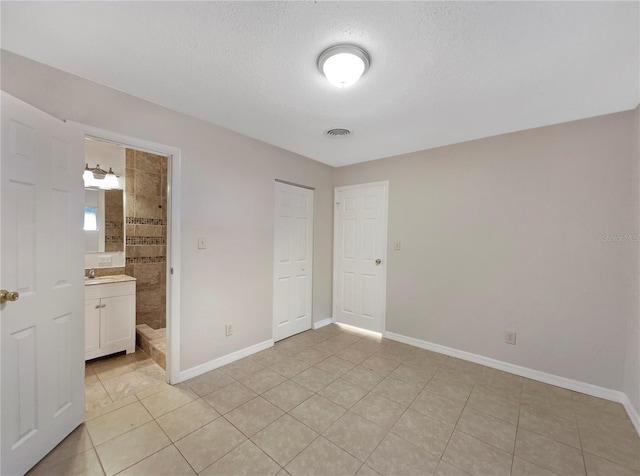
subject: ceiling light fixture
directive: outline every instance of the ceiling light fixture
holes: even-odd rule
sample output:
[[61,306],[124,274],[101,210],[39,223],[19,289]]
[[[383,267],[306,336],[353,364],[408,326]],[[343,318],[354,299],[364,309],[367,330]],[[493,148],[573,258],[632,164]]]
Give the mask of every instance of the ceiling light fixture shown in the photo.
[[356,83],[359,79],[368,69],[370,65],[370,59],[368,53],[364,50],[356,46],[350,45],[336,45],[322,52],[318,59],[318,68],[326,77],[331,84],[338,87],[346,88]]

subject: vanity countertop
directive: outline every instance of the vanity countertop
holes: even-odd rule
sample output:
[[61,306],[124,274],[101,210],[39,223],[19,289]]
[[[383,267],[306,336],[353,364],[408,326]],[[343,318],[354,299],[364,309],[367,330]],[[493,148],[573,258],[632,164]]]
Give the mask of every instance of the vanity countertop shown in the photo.
[[92,278],[85,277],[85,286],[88,286],[100,284],[115,283],[120,282],[135,281],[136,278],[127,275],[121,274],[120,275],[104,276]]

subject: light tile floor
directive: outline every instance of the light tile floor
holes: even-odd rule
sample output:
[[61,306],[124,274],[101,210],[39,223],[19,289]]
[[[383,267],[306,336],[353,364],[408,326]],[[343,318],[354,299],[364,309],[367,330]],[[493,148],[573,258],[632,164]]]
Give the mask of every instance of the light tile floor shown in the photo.
[[31,474],[126,475],[354,475],[396,474],[401,475],[567,475],[640,476],[640,440],[622,406],[443,355],[332,325],[289,338],[267,350],[172,387],[163,382],[163,371],[141,352],[87,364],[87,420],[32,470]]

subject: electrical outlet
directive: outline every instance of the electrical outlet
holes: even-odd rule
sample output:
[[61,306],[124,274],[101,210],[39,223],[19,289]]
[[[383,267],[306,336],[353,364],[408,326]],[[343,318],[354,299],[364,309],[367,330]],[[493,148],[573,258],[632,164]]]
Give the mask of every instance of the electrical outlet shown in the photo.
[[225,333],[227,337],[232,335],[233,333],[233,324],[231,323],[227,323],[225,326]]
[[516,345],[516,332],[512,331],[505,331],[504,335],[504,339],[505,343],[513,345]]

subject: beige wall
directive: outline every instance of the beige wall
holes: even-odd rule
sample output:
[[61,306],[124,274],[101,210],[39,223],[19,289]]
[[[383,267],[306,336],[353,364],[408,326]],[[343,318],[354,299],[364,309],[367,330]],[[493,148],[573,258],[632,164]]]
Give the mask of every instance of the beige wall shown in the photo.
[[[633,258],[636,267],[634,277],[631,281],[634,288],[634,313],[630,314],[627,328],[626,357],[624,390],[636,410],[640,415],[640,293],[639,282],[640,266],[638,250],[636,248],[636,254]],[[634,168],[632,175],[635,195],[633,199],[635,220],[635,234],[640,233],[640,227],[637,220],[640,215],[640,106],[633,112],[632,137]]]
[[[56,116],[115,132],[180,148],[182,152],[182,194],[177,197],[181,211],[181,369],[186,369],[272,338],[272,271],[274,204],[274,182],[276,178],[315,187],[315,203],[313,301],[314,321],[330,317],[331,299],[331,264],[332,242],[332,193],[331,170],[328,166],[178,113],[7,52],[2,51],[2,90]],[[208,236],[208,249],[197,250],[196,239],[198,235]],[[234,336],[224,337],[225,322],[234,322]]]
[[[389,208],[387,307],[387,327],[388,331],[573,379],[622,391],[625,355],[624,345],[627,319],[635,313],[633,277],[637,270],[637,241],[603,241],[603,235],[617,236],[637,233],[636,197],[632,180],[631,113],[623,113],[500,136],[336,169],[333,174],[335,186],[386,180],[390,181]],[[517,331],[517,346],[504,344],[504,330]],[[392,251],[391,243],[401,240],[402,251]]]

